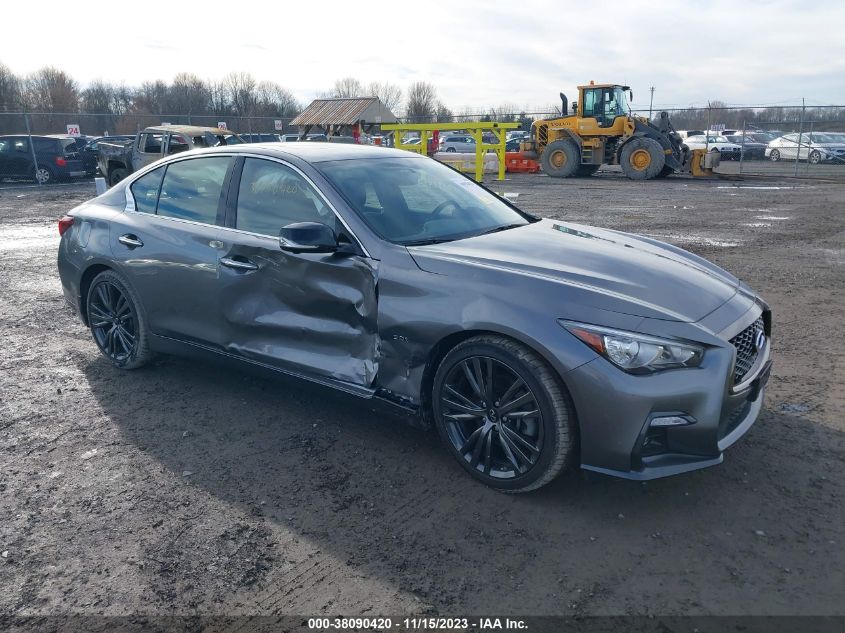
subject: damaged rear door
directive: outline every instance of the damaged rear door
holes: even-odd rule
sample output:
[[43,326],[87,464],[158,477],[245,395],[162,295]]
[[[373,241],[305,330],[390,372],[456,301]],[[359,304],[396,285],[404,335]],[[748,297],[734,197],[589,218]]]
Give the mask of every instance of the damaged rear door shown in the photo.
[[318,222],[328,225],[338,234],[344,232],[344,227],[324,198],[298,169],[280,161],[248,157],[240,160],[232,183],[226,225],[221,234],[219,292],[226,351],[259,362],[302,375],[326,378],[361,387],[371,387],[377,371],[378,340],[377,325],[377,261],[355,254],[327,253],[290,253],[281,250],[278,237],[281,227],[298,222]]

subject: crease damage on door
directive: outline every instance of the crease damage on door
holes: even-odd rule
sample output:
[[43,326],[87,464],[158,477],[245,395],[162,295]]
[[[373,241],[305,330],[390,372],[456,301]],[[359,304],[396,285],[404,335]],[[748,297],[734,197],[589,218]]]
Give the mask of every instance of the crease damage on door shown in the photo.
[[221,298],[223,316],[232,335],[225,347],[228,352],[305,375],[316,375],[370,389],[376,377],[380,348],[377,320],[378,312],[377,288],[378,271],[371,261],[360,258],[328,258],[322,262],[311,262],[301,270],[293,258],[272,259],[257,257],[255,252],[252,257],[261,264],[263,274],[240,276],[235,283],[223,283]]

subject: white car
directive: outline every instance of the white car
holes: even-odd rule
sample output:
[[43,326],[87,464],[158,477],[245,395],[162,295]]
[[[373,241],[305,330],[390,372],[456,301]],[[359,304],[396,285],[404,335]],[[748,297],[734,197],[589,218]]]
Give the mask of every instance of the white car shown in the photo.
[[771,141],[765,151],[765,155],[772,161],[787,160],[808,160],[812,165],[828,161],[840,163],[845,162],[845,140],[841,135],[833,133],[829,134],[813,132],[801,134],[797,133],[787,134]]
[[704,135],[688,136],[684,142],[690,150],[699,149],[705,149],[709,151],[717,151],[721,154],[721,158],[727,160],[739,160],[742,154],[742,150],[741,146],[728,140],[725,136],[715,135],[706,136]]

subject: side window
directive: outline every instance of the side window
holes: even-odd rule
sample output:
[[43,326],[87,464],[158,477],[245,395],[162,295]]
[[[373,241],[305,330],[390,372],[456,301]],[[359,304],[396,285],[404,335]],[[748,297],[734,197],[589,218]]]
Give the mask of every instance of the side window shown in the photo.
[[318,222],[327,224],[336,230],[334,214],[305,179],[292,169],[276,162],[251,158],[246,158],[241,178],[237,206],[236,228],[246,231],[276,237],[283,226],[298,222]]
[[177,134],[172,134],[169,139],[167,154],[173,154],[189,150],[190,148],[188,141],[184,136]]
[[165,168],[161,167],[146,174],[135,181],[130,187],[131,192],[135,202],[135,210],[139,212],[154,214],[156,211],[156,206],[158,198],[160,185]]
[[143,133],[139,140],[139,150],[145,153],[149,153],[160,154],[162,147],[162,134],[150,133]]
[[589,89],[584,91],[584,106],[582,116],[595,116],[596,112],[596,96],[601,94],[601,89]]
[[14,151],[19,152],[29,152],[29,145],[26,139],[15,139],[13,143]]
[[0,154],[5,154],[10,153],[11,149],[11,145],[9,141],[0,139]]
[[231,159],[225,156],[200,158],[171,163],[167,166],[161,188],[158,205],[158,215],[210,224],[216,224],[218,207],[225,178]]

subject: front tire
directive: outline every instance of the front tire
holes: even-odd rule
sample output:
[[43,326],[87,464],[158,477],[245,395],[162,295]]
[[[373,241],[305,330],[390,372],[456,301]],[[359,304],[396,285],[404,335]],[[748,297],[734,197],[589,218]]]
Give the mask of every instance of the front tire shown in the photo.
[[133,369],[141,367],[150,361],[153,355],[149,347],[149,334],[145,317],[138,297],[121,275],[108,269],[96,276],[89,287],[86,304],[86,312],[90,329],[95,342],[103,355],[116,367],[123,369]]
[[561,178],[569,177],[575,175],[580,165],[580,151],[573,141],[565,139],[561,139],[548,144],[544,149],[541,158],[542,171],[552,177]]
[[808,155],[808,160],[810,164],[819,164],[822,159],[821,154],[818,150],[814,150]]
[[658,176],[665,165],[665,155],[662,147],[659,142],[651,138],[638,137],[628,141],[622,148],[619,161],[623,172],[630,180],[643,180],[652,179]]
[[442,361],[435,375],[432,394],[432,407],[435,426],[448,449],[466,471],[479,481],[499,491],[511,493],[525,492],[539,488],[551,481],[570,464],[575,440],[575,415],[569,396],[557,375],[536,352],[510,339],[494,335],[472,337],[452,349]]

